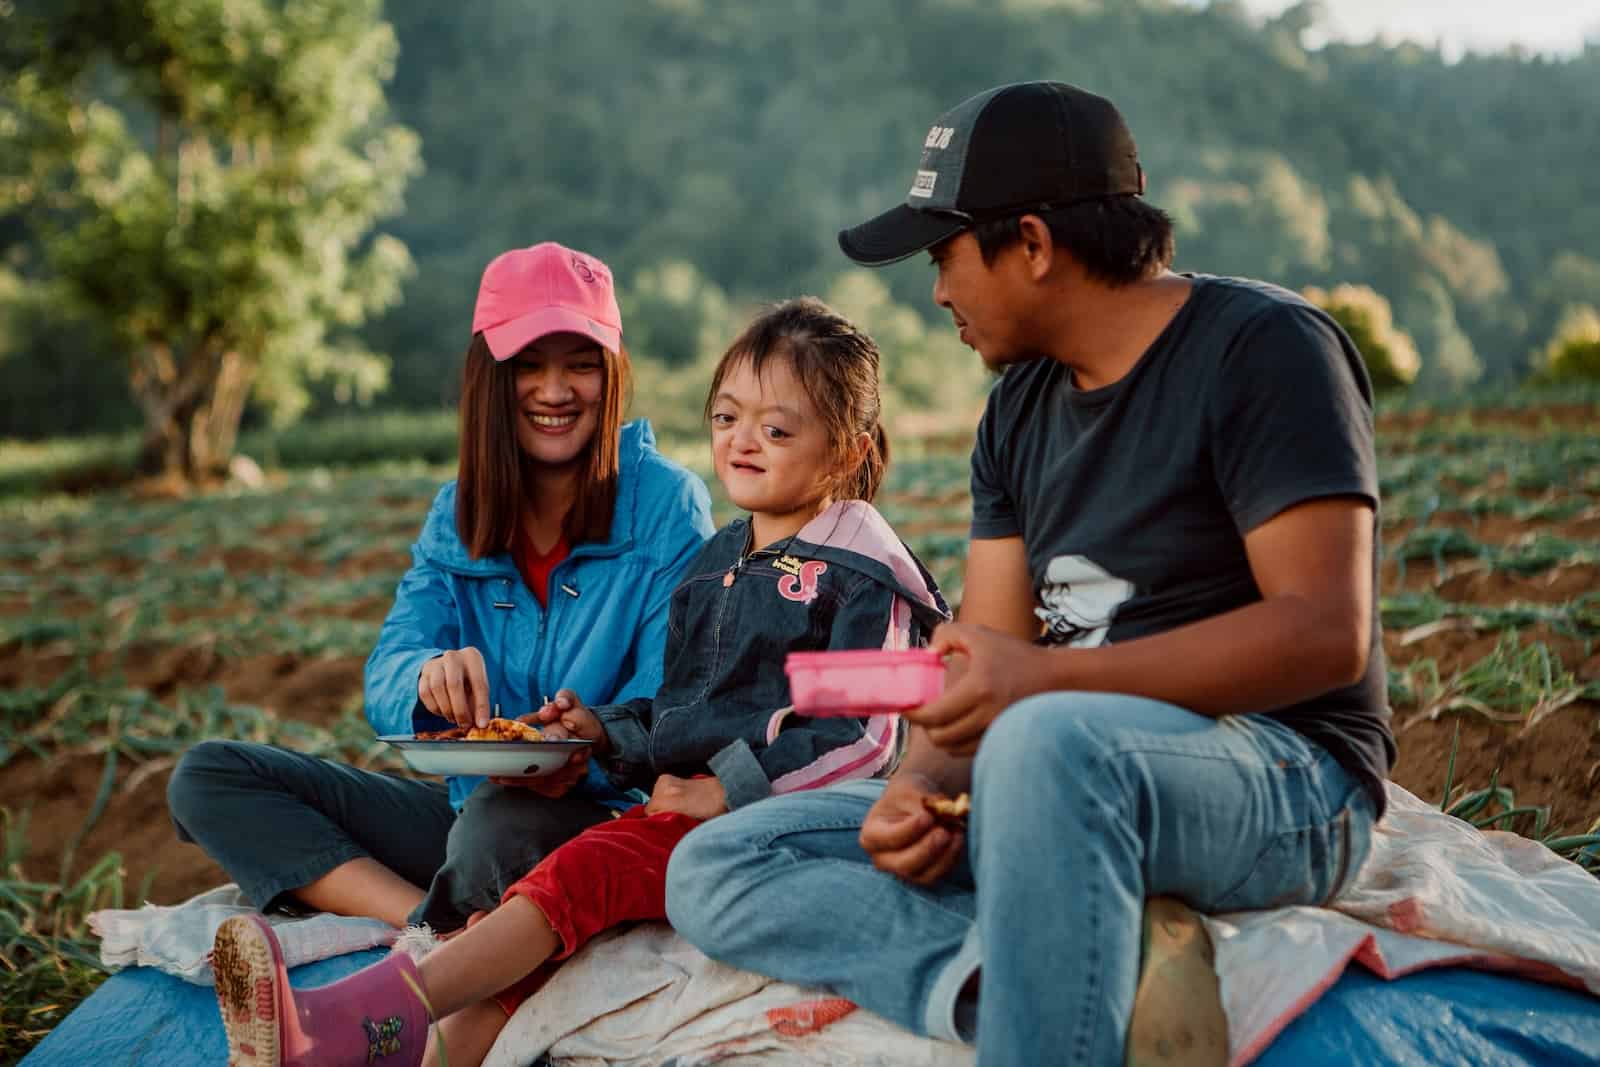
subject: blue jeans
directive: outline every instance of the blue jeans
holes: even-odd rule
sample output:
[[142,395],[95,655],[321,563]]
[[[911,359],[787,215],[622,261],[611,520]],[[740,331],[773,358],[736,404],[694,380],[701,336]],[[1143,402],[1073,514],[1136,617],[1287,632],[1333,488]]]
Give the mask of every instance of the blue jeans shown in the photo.
[[[859,826],[884,784],[871,780],[765,800],[698,827],[673,853],[668,874],[667,914],[680,933],[715,959],[785,980],[828,988],[918,1033],[949,1040],[977,1040],[979,1064],[1121,1064],[1139,969],[1143,900],[1172,895],[1207,913],[1326,902],[1354,875],[1368,851],[1375,801],[1324,750],[1262,715],[1210,719],[1164,703],[1114,694],[1054,693],[1029,698],[1007,709],[988,730],[976,758],[965,860],[931,890],[876,870],[858,843]],[[981,967],[981,992],[975,1008],[962,989]]]

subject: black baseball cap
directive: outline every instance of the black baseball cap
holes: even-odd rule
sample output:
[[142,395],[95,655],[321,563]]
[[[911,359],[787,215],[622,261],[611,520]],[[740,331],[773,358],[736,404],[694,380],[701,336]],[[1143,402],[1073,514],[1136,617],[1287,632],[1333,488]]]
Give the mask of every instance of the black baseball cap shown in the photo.
[[1039,81],[1003,85],[973,96],[940,117],[925,136],[919,168],[904,203],[860,225],[840,231],[838,241],[845,255],[861,265],[879,266],[897,262],[938,243],[981,221],[1114,196],[1143,194],[1144,180],[1131,133],[1117,109],[1105,98],[1061,82]]

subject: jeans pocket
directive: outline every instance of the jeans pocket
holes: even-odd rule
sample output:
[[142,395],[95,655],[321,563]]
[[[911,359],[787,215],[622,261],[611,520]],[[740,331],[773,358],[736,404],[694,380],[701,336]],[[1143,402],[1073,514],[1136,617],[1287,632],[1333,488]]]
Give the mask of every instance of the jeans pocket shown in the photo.
[[1213,911],[1262,910],[1299,905],[1324,906],[1351,876],[1351,821],[1349,807],[1343,807],[1332,819],[1307,827],[1279,834],[1261,851],[1248,875],[1212,903]]

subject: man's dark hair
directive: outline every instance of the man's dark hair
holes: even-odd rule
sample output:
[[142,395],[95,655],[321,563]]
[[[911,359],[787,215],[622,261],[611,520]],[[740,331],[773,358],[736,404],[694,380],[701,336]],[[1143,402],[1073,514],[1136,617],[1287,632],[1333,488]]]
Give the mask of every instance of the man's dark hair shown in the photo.
[[[1175,250],[1172,219],[1162,210],[1137,196],[1127,195],[1085,201],[1033,213],[1045,221],[1055,242],[1081,264],[1090,277],[1111,286],[1125,285],[1155,277],[1171,263]],[[975,224],[972,229],[986,264],[991,263],[998,253],[1021,240],[1020,214]]]

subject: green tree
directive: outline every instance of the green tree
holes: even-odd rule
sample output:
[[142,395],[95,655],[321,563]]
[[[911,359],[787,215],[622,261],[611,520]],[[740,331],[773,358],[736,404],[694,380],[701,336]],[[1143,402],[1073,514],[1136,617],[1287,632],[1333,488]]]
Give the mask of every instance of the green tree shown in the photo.
[[1375,389],[1386,390],[1406,387],[1416,379],[1421,366],[1419,355],[1409,336],[1395,325],[1389,303],[1381,294],[1366,286],[1344,284],[1327,291],[1309,286],[1304,292],[1306,299],[1324,310],[1339,323],[1362,354]]
[[369,234],[376,220],[398,210],[403,186],[419,165],[417,137],[384,118],[383,83],[391,76],[397,44],[376,0],[38,0],[0,9],[4,64],[0,78],[0,216],[21,211],[48,272],[118,339],[145,428],[141,467],[199,479],[225,469],[252,389],[277,418],[290,418],[305,404],[307,381],[328,380],[356,394],[381,388],[387,366],[354,338],[367,316],[393,303],[412,262],[399,240]]
[[1555,334],[1545,349],[1539,370],[1540,376],[1551,381],[1585,380],[1600,381],[1600,312],[1590,305],[1573,305],[1566,309],[1557,326]]

